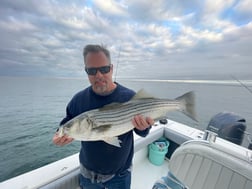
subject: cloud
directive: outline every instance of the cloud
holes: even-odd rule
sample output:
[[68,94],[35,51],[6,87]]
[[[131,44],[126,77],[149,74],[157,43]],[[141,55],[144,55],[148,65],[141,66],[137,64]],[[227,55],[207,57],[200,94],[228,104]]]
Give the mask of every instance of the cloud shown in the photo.
[[94,0],[94,6],[102,12],[102,14],[104,14],[113,19],[114,18],[118,18],[127,17],[128,13],[127,14],[126,8],[127,6],[121,2],[110,0],[104,1]]
[[154,1],[137,0],[101,1],[96,0],[57,1],[45,0],[38,3],[34,0],[24,1],[12,1],[2,0],[0,4],[0,28],[1,34],[0,61],[1,75],[32,75],[78,77],[83,76],[83,61],[82,52],[84,45],[89,43],[104,44],[111,50],[112,60],[116,66],[119,61],[118,77],[168,77],[174,75],[200,75],[216,74],[217,69],[220,75],[224,69],[227,74],[237,73],[237,69],[243,70],[248,75],[251,68],[250,62],[252,54],[249,52],[252,42],[250,35],[252,31],[252,14],[249,9],[252,1],[245,0],[241,1],[221,0],[217,2],[209,0],[203,1],[199,0],[185,1],[158,0]]
[[240,19],[241,22],[247,22],[251,21],[252,17],[252,13],[251,9],[252,3],[250,0],[242,0],[244,1],[239,1],[234,7],[234,11],[236,11],[236,18]]

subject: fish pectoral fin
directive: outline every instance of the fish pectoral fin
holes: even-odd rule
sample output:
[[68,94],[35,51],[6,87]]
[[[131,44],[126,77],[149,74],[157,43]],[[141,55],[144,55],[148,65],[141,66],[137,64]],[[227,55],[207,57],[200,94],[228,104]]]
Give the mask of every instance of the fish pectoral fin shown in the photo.
[[104,138],[103,141],[109,144],[117,147],[121,147],[120,143],[123,142],[117,138],[119,137],[111,137],[109,138]]
[[156,98],[146,92],[144,89],[139,90],[136,94],[135,94],[131,100],[144,99],[152,99]]

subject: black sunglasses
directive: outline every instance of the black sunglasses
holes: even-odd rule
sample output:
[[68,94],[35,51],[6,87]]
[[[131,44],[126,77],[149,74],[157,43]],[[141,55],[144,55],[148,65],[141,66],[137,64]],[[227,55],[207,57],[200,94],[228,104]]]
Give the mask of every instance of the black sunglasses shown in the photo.
[[86,73],[89,75],[96,75],[97,74],[97,70],[98,71],[103,74],[107,74],[106,73],[110,72],[111,66],[112,65],[107,65],[109,66],[106,66],[94,68],[90,67],[92,68],[85,68]]

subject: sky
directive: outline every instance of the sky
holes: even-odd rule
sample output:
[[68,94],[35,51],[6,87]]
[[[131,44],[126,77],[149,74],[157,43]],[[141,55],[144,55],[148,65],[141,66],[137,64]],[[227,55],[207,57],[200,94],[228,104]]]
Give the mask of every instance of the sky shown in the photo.
[[216,78],[221,77],[229,78],[233,76],[242,79],[252,79],[252,0],[154,0],[70,0],[45,0],[41,1],[31,0],[0,0],[0,76],[29,76],[52,77],[85,77],[82,51],[86,44],[103,44],[110,50],[114,69],[114,78],[147,78],[164,79],[200,76]]

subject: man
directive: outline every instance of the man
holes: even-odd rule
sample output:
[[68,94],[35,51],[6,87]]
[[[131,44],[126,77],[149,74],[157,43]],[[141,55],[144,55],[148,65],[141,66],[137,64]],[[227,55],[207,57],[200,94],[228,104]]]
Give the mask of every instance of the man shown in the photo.
[[[104,188],[113,189],[130,189],[131,177],[131,172],[130,170],[132,162],[133,152],[133,131],[130,131],[119,136],[121,147],[119,148],[101,141],[81,141],[81,148],[79,156],[80,164],[80,187],[87,189],[100,189]],[[83,55],[84,57],[85,70],[88,76],[91,86],[81,91],[75,95],[69,103],[66,110],[66,117],[61,121],[61,125],[65,123],[69,120],[82,113],[94,109],[99,108],[107,104],[115,102],[123,103],[129,100],[134,96],[135,92],[117,83],[113,82],[112,78],[113,72],[113,66],[111,63],[110,52],[102,46],[96,45],[87,45],[84,49]],[[149,117],[144,117],[141,115],[137,115],[131,119],[134,126],[134,131],[139,135],[144,137],[148,134],[150,127],[155,122]],[[63,146],[73,141],[73,139],[66,136],[59,137],[57,132],[53,138],[53,142],[57,145]]]

